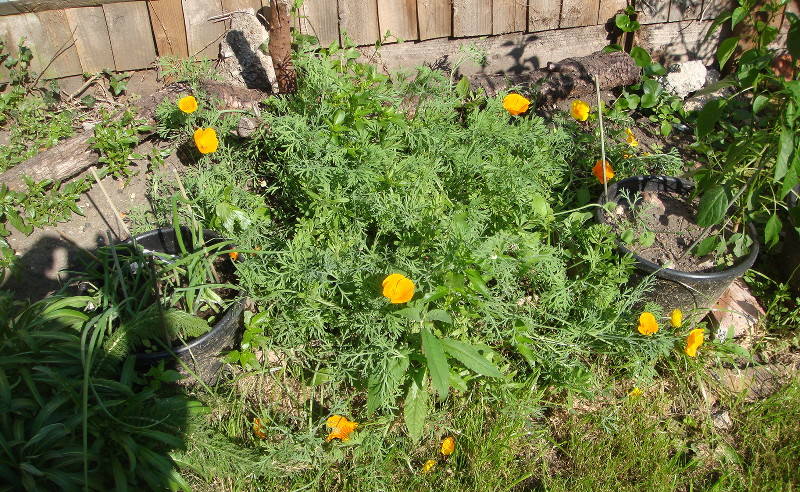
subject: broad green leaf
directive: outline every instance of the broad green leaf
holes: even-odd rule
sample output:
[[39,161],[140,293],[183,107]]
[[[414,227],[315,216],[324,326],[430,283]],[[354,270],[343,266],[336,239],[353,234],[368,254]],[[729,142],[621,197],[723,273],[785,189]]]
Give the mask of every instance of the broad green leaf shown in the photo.
[[412,321],[422,321],[422,316],[421,314],[422,308],[418,307],[409,307],[398,310],[394,313],[408,319]]
[[793,160],[793,164],[783,178],[782,183],[780,198],[783,199],[791,192],[794,187],[800,184],[800,177],[799,177],[796,169],[800,166],[800,153],[795,153],[795,156]]
[[621,45],[617,44],[611,44],[603,48],[602,52],[605,53],[611,53],[621,51],[623,51],[623,47]]
[[720,223],[726,214],[728,205],[728,194],[726,190],[723,186],[718,185],[710,189],[704,193],[700,200],[697,217],[697,224],[701,227],[708,227],[712,225]]
[[654,232],[648,230],[641,233],[639,239],[639,243],[641,246],[646,248],[651,246],[654,242],[655,236]]
[[780,220],[777,214],[773,213],[770,218],[766,223],[764,232],[765,236],[765,243],[772,247],[778,242],[781,229],[782,225]]
[[479,272],[473,269],[469,269],[465,271],[465,273],[467,278],[470,282],[470,286],[472,289],[488,298],[491,298],[491,293],[488,288]]
[[722,115],[722,110],[725,104],[724,100],[720,99],[716,99],[710,101],[703,107],[698,115],[696,130],[698,138],[702,138],[708,135],[712,130]]
[[774,180],[779,181],[788,171],[788,165],[789,159],[794,149],[794,144],[795,136],[793,131],[789,128],[783,127],[779,138],[778,151],[776,158],[774,174]]
[[651,57],[647,51],[638,46],[634,46],[630,51],[630,55],[634,60],[637,66],[643,68],[649,66],[652,61]]
[[738,36],[734,37],[728,38],[721,43],[717,51],[717,59],[720,67],[723,67],[731,56],[733,55],[738,44],[739,38]]
[[717,17],[709,28],[706,35],[704,39],[704,43],[707,42],[710,37],[717,28],[729,19],[731,18],[731,11],[726,11]]
[[787,33],[787,41],[786,46],[792,58],[796,60],[800,59],[800,19],[795,13],[785,12],[785,18],[790,20],[790,26]]
[[442,346],[438,338],[426,327],[422,327],[421,332],[423,352],[426,358],[428,369],[430,373],[432,382],[441,400],[446,399],[449,389],[449,373],[450,369]]
[[463,99],[467,97],[469,93],[470,86],[469,81],[466,76],[462,76],[456,86],[455,91],[458,96]]
[[468,388],[465,380],[457,373],[451,369],[450,374],[450,386],[457,390],[462,392],[466,392]]
[[620,232],[619,237],[620,242],[624,244],[630,244],[634,241],[635,237],[635,233],[631,230],[625,230]]
[[710,253],[716,249],[719,240],[718,236],[709,236],[701,241],[697,246],[695,250],[694,254],[700,257],[704,256]]
[[10,208],[5,208],[5,215],[7,220],[12,226],[20,232],[26,235],[26,236],[31,234],[33,230],[33,226],[25,223],[15,210]]
[[749,10],[742,6],[740,6],[733,10],[731,17],[731,29],[732,29],[747,16]]
[[420,440],[424,426],[425,421],[428,415],[428,395],[424,385],[419,382],[416,377],[413,378],[406,397],[403,410],[404,420],[410,437],[415,444]]
[[452,324],[453,321],[451,316],[445,311],[440,309],[435,309],[430,311],[425,314],[425,320],[434,321],[438,321],[449,324]]
[[760,112],[770,101],[770,97],[763,94],[759,94],[759,95],[755,97],[752,105],[753,113],[756,114]]
[[531,208],[538,216],[542,217],[546,217],[550,215],[552,211],[549,205],[545,199],[541,195],[537,193],[531,197]]
[[499,369],[480,354],[475,348],[468,344],[460,341],[449,339],[444,339],[439,341],[449,355],[461,362],[465,367],[479,374],[490,377],[501,378],[504,376]]
[[667,121],[663,121],[661,124],[660,128],[660,132],[662,136],[667,137],[671,132],[673,127],[671,122]]

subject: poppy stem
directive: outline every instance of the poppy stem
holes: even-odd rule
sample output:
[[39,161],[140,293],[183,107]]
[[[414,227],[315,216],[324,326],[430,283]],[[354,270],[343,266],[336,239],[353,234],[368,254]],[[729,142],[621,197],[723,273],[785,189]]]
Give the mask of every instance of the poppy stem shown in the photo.
[[598,114],[601,148],[602,181],[604,186],[604,192],[607,199],[608,196],[608,180],[606,168],[607,164],[606,162],[605,143],[603,116],[603,109],[600,94],[599,79],[595,74],[594,78],[598,104]]

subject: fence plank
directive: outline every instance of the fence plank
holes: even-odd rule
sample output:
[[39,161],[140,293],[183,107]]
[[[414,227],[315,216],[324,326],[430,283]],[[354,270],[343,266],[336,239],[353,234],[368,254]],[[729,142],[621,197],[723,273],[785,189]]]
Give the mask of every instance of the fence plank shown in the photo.
[[528,31],[533,32],[543,31],[558,28],[560,19],[561,4],[560,0],[530,0],[529,5],[529,14]]
[[350,38],[358,45],[363,45],[372,44],[383,36],[379,28],[378,8],[376,0],[338,0],[339,20],[340,29],[345,31]]
[[75,32],[73,36],[83,72],[96,73],[104,69],[111,69],[115,67],[108,29],[102,7],[84,7],[64,10],[70,30]]
[[671,0],[669,12],[669,21],[671,22],[683,20],[692,20],[699,19],[702,9],[702,0]]
[[254,13],[257,13],[262,8],[262,4],[261,0],[222,0],[222,5],[223,11],[228,12],[239,10],[253,9]]
[[304,17],[299,20],[299,29],[304,34],[312,35],[318,38],[321,46],[328,46],[333,42],[340,43],[338,19],[338,9],[337,0],[305,0],[300,10],[300,15]]
[[53,11],[43,11],[35,14],[39,21],[46,40],[45,47],[47,58],[44,63],[49,63],[52,58],[52,63],[48,69],[44,71],[45,78],[70,76],[81,74],[82,70],[78,54],[64,10],[55,10]]
[[525,0],[493,0],[492,7],[492,34],[500,34],[514,32],[525,31],[527,27],[527,6]]
[[638,21],[642,24],[665,23],[669,21],[670,4],[670,0],[641,0],[637,4],[637,9],[641,10],[641,14]]
[[599,4],[597,0],[563,0],[561,11],[559,27],[563,28],[570,27],[578,27],[592,25],[596,25],[597,21]]
[[208,21],[209,18],[221,14],[222,10],[220,0],[183,0],[183,8],[188,50],[189,56],[210,59],[216,59],[219,54],[219,43],[225,31],[224,23],[215,23]]
[[115,63],[116,70],[120,71],[141,69],[152,65],[156,58],[155,45],[146,2],[135,2],[108,4],[103,6]]
[[452,12],[450,4],[450,0],[417,0],[417,4],[420,40],[424,40],[442,37],[448,37],[452,35]]
[[30,13],[53,10],[61,10],[70,8],[74,8],[100,6],[104,3],[130,1],[137,1],[135,0],[39,0],[13,0],[0,2],[0,16],[12,15],[16,15],[20,13]]
[[417,0],[377,0],[380,32],[384,35],[388,29],[392,35],[407,41],[418,39],[417,4]]
[[600,0],[598,11],[598,17],[597,24],[604,25],[615,18],[616,14],[625,9],[627,5],[627,0]]
[[486,35],[491,34],[492,30],[492,0],[453,0],[453,37],[464,37]]
[[713,20],[720,14],[726,11],[733,9],[732,0],[704,0],[702,10],[701,20]]
[[158,55],[173,55],[178,57],[185,58],[189,55],[182,0],[159,0],[147,2]]
[[[20,38],[25,37],[24,45],[32,51],[33,57],[30,67],[32,71],[42,74],[44,78],[54,78],[80,74],[82,71],[76,47],[72,44],[72,35],[63,11],[31,13],[4,17],[0,18],[0,28],[7,45],[6,52],[16,54]],[[54,55],[62,48],[66,48],[62,54],[53,60]],[[45,70],[47,64],[51,65]]]

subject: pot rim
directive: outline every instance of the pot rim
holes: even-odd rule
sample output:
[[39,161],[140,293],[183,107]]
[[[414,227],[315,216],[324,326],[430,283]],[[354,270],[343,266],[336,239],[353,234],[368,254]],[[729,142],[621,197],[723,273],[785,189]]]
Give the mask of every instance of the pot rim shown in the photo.
[[[191,340],[187,343],[183,343],[158,352],[143,352],[131,354],[140,362],[153,362],[173,356],[182,356],[203,345],[208,341],[212,339],[220,332],[224,331],[230,323],[234,323],[243,311],[247,299],[243,289],[239,289],[237,296],[221,318],[204,334]],[[161,227],[134,236],[123,242],[130,243],[154,236],[162,236],[176,233],[174,227]],[[203,229],[203,240],[224,239],[216,232],[209,229]],[[181,233],[192,234],[188,226],[180,225]]]
[[[687,272],[661,266],[638,255],[626,247],[616,238],[614,239],[618,252],[623,255],[630,254],[636,262],[637,267],[649,273],[653,273],[662,278],[679,282],[694,281],[709,281],[737,277],[742,275],[753,266],[759,251],[759,243],[757,239],[757,232],[752,223],[748,223],[747,228],[749,235],[753,241],[749,254],[738,263],[731,267],[717,272]],[[636,176],[623,179],[608,186],[608,194],[613,197],[621,183],[627,183],[640,182],[639,189],[643,189],[644,185],[651,181],[655,181],[665,184],[672,184],[677,192],[691,192],[694,188],[694,182],[687,179],[669,176],[648,175],[644,176]],[[598,207],[595,214],[598,222],[602,224],[608,224],[603,206],[609,201],[604,192],[597,201]]]

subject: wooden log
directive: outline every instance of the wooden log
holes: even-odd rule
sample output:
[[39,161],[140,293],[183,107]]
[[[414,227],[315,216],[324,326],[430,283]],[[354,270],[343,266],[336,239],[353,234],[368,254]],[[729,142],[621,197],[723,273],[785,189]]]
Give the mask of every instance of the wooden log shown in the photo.
[[291,0],[273,0],[270,11],[270,25],[271,29],[269,47],[273,61],[278,83],[279,93],[294,93],[297,88],[296,77],[292,62],[291,43],[291,17],[290,12]]
[[521,86],[537,96],[537,104],[549,104],[557,100],[580,96],[585,97],[591,96],[595,91],[594,79],[597,78],[601,89],[605,90],[637,83],[641,81],[641,70],[629,55],[623,52],[607,53],[597,52],[587,56],[576,58],[568,58],[556,63],[550,63],[547,68],[514,75],[498,75],[476,74],[469,77],[471,86],[483,88],[488,95],[492,96],[512,86]]

